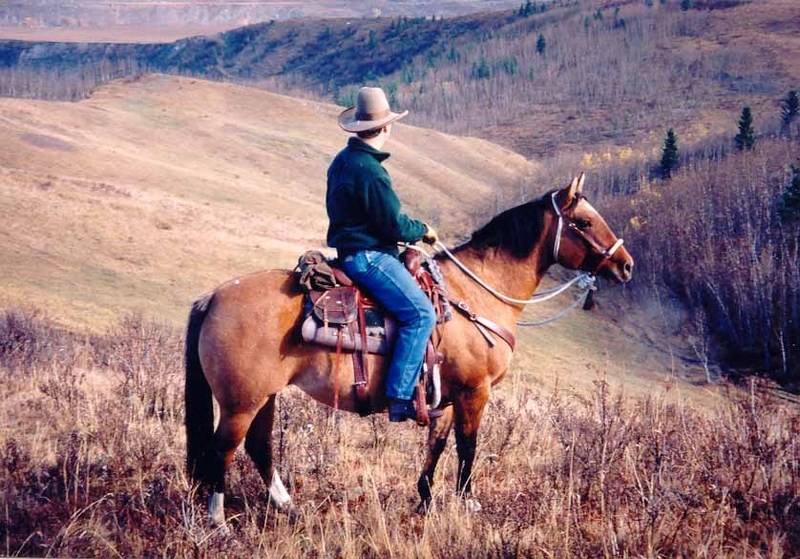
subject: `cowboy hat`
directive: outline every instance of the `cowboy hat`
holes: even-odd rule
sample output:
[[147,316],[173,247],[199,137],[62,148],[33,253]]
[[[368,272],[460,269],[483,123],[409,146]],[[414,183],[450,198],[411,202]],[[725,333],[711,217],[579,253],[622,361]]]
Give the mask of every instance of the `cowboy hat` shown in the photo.
[[341,113],[338,119],[339,126],[346,131],[354,133],[377,129],[402,118],[408,114],[407,110],[400,113],[392,112],[384,91],[378,87],[362,87],[358,92],[356,106],[348,108]]

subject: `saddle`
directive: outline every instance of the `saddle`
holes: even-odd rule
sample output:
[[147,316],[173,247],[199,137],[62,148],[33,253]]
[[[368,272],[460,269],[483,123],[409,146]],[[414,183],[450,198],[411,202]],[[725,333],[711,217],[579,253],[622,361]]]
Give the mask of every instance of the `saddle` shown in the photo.
[[[300,257],[298,265],[300,272],[299,283],[307,293],[305,304],[306,315],[301,325],[301,337],[305,342],[335,348],[337,355],[333,381],[338,385],[340,357],[344,352],[352,355],[354,370],[353,390],[358,411],[363,417],[375,411],[368,393],[368,353],[385,355],[390,352],[396,329],[394,320],[384,309],[359,289],[343,270],[337,267],[335,260],[328,260],[318,251],[308,251]],[[440,340],[438,332],[435,328],[427,344],[422,373],[414,395],[418,425],[428,425],[432,412],[427,407],[436,408],[440,402],[439,366],[443,361],[443,355],[436,350]],[[452,318],[441,275],[435,262],[428,260],[417,251],[408,250],[401,254],[401,260],[431,301],[436,311],[438,325]],[[334,397],[334,407],[338,408],[338,389]]]

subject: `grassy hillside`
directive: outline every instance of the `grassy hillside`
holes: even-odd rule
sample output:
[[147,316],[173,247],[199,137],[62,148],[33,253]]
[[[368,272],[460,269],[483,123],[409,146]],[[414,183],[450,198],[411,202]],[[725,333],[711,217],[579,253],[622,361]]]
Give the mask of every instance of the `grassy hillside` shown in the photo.
[[[326,166],[348,138],[336,125],[337,107],[290,99],[256,90],[187,79],[149,76],[134,82],[116,82],[96,92],[92,98],[76,104],[10,100],[0,101],[4,147],[0,156],[3,232],[2,259],[12,265],[3,267],[4,296],[50,303],[82,322],[103,322],[118,310],[139,308],[175,319],[184,313],[189,298],[232,276],[261,268],[279,266],[292,267],[302,248],[322,246],[327,222],[323,206]],[[534,167],[520,156],[479,140],[450,136],[400,125],[393,140],[394,158],[388,163],[410,212],[436,222],[447,235],[464,234],[475,212],[493,211],[496,197],[516,188],[518,179]]]
[[[335,125],[337,107],[284,97],[257,90],[183,78],[148,76],[134,82],[113,82],[79,104],[1,99],[0,128],[7,142],[0,156],[1,259],[7,263],[0,271],[3,305],[41,309],[65,324],[100,330],[116,322],[121,314],[137,311],[181,326],[191,300],[224,280],[262,268],[293,267],[302,249],[325,245],[324,180],[326,166],[347,138]],[[591,365],[602,358],[631,392],[646,393],[656,384],[703,377],[691,351],[674,333],[679,319],[670,303],[626,307],[623,300],[611,302],[600,294],[598,308],[592,313],[579,312],[551,326],[524,331],[516,362],[527,383],[564,384],[583,391],[598,378]],[[516,197],[533,197],[557,185],[525,180],[538,166],[509,151],[477,139],[452,137],[431,130],[399,125],[389,147],[394,156],[387,162],[408,212],[437,224],[446,243],[454,245]],[[531,319],[546,317],[567,305],[569,298],[531,311]]]
[[[580,0],[554,3],[534,2],[528,14],[515,10],[434,19],[399,17],[283,21],[251,25],[215,36],[186,39],[171,45],[38,45],[14,42],[2,44],[0,60],[14,73],[4,74],[5,94],[48,95],[48,81],[39,74],[57,71],[61,82],[78,67],[84,88],[111,76],[144,70],[197,75],[227,81],[248,81],[270,89],[348,103],[355,88],[366,82],[380,83],[391,92],[395,104],[413,109],[412,123],[435,126],[439,130],[488,138],[530,157],[569,157],[571,162],[597,168],[611,162],[641,162],[656,156],[666,129],[673,126],[683,141],[693,143],[732,134],[741,105],[750,104],[761,128],[777,119],[777,99],[800,82],[800,43],[795,32],[798,6],[793,0],[765,0],[758,2],[715,0],[692,3],[693,9],[682,10],[678,1],[657,2]],[[70,92],[59,93],[79,95],[82,87],[76,82]]]
[[[531,169],[535,185],[558,185],[581,168],[593,177],[593,199],[604,208],[627,204],[612,197],[659,187],[653,172],[667,128],[675,128],[684,162],[723,159],[730,149],[742,105],[752,107],[758,137],[766,139],[778,131],[779,100],[800,82],[800,44],[792,30],[798,16],[796,3],[789,0],[695,2],[686,11],[676,2],[624,2],[611,5],[591,0],[550,4],[531,3],[531,9],[445,18],[389,18],[309,20],[252,25],[210,38],[193,38],[170,45],[85,45],[5,43],[0,58],[7,67],[0,82],[7,92],[25,93],[33,83],[44,92],[80,92],[86,84],[149,67],[253,84],[306,97],[350,103],[355,87],[366,81],[384,85],[395,105],[413,109],[408,122],[453,132],[489,138],[536,161]],[[773,351],[781,352],[783,373],[793,368],[792,349],[781,332],[776,351],[764,342],[764,364],[772,363]],[[528,189],[511,187],[488,203],[496,210],[529,197]],[[663,284],[651,270],[653,287],[667,287],[687,300],[689,276]],[[669,211],[658,233],[669,241],[673,231],[682,231],[682,216]],[[794,159],[792,144],[771,149],[789,151],[769,172],[777,173]],[[238,160],[227,171],[227,177],[240,174]],[[446,225],[447,218],[428,209],[429,215]],[[760,336],[749,336],[748,348],[758,346]],[[636,214],[633,209],[620,215],[620,224]],[[636,247],[638,231],[625,234]]]
[[[794,22],[789,2],[767,0],[754,12],[749,4],[706,13],[622,3],[619,15],[588,2],[523,18],[505,13],[508,26],[454,47],[487,57],[489,77],[472,76],[473,60],[454,56],[447,71],[468,73],[471,81],[443,80],[448,51],[405,84],[402,75],[432,52],[398,69],[397,104],[413,106],[417,123],[468,128],[543,157],[529,159],[490,142],[402,124],[391,141],[389,167],[408,212],[436,223],[450,245],[502,208],[557,186],[581,167],[591,169],[586,190],[638,260],[633,286],[599,291],[593,312],[578,312],[550,326],[522,331],[511,374],[494,393],[483,422],[474,485],[485,512],[471,516],[452,495],[456,464],[453,448],[446,449],[437,477],[435,510],[425,518],[413,516],[414,480],[420,466],[424,432],[334,413],[289,392],[279,402],[276,463],[299,505],[296,524],[267,507],[262,483],[244,455],[235,458],[227,492],[234,536],[225,538],[207,528],[202,502],[183,474],[181,331],[189,303],[219,282],[260,268],[293,266],[300,251],[324,243],[324,169],[347,137],[335,126],[336,106],[243,87],[175,76],[152,75],[106,84],[78,103],[0,98],[0,376],[7,393],[0,409],[0,548],[5,555],[106,556],[246,557],[557,557],[793,557],[799,554],[797,404],[776,401],[754,381],[748,392],[706,381],[705,363],[714,375],[716,320],[726,316],[743,349],[764,343],[779,366],[796,357],[798,255],[796,229],[776,220],[773,208],[786,190],[789,165],[800,153],[796,137],[759,138],[755,151],[730,154],[731,137],[741,101],[752,102],[759,123],[796,72],[793,63],[758,66],[793,51],[793,35],[777,18]],[[671,181],[651,180],[646,163],[625,167],[636,179],[621,186],[597,177],[621,176],[606,169],[649,155],[661,139],[654,125],[665,115],[676,118],[683,158]],[[534,48],[540,31],[553,54],[525,59],[548,87],[516,102],[520,82],[505,82],[513,67],[509,48]],[[274,76],[267,86],[287,90],[309,82],[300,72]],[[571,21],[596,41],[561,43]],[[598,121],[639,114],[631,123],[610,132]],[[531,310],[529,318],[542,318],[563,307],[562,301]],[[53,50],[77,58],[97,47],[58,46]],[[662,81],[678,96],[648,99]],[[720,29],[729,13],[751,26],[736,35],[732,19]],[[597,52],[589,68],[579,55],[594,44]],[[741,50],[710,44],[712,31]],[[448,21],[403,23],[443,30]],[[293,49],[306,43],[281,27]],[[670,74],[677,55],[692,63]],[[639,32],[649,38],[621,54]],[[226,64],[212,66],[240,71],[248,64]],[[501,35],[529,27],[535,35]],[[702,156],[704,137],[714,157]],[[107,78],[115,68],[97,65]],[[674,297],[695,304],[688,311]]]

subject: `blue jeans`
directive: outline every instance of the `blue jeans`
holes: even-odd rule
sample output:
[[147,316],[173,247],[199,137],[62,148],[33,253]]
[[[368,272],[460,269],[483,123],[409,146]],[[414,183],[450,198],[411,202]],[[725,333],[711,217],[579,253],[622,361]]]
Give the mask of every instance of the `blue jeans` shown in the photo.
[[394,316],[398,327],[386,380],[386,395],[391,398],[411,400],[422,366],[426,344],[436,323],[435,311],[431,302],[418,285],[416,281],[395,256],[378,251],[364,250],[347,256],[340,260],[340,264],[346,273],[375,300]]

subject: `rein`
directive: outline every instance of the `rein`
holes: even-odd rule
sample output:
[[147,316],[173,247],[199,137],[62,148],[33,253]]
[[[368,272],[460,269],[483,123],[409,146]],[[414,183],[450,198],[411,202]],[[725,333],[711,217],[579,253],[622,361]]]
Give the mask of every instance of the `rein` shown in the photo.
[[559,295],[578,282],[588,282],[593,285],[594,280],[594,276],[588,273],[584,273],[566,282],[562,285],[533,295],[530,299],[518,299],[505,295],[489,285],[473,272],[448,249],[441,243],[437,241],[436,248],[446,255],[467,275],[482,287],[497,298],[504,302],[511,304],[524,305],[541,303]]
[[583,273],[554,288],[535,294],[530,299],[522,300],[510,297],[498,291],[489,285],[468,268],[450,251],[442,244],[437,241],[437,247],[445,254],[467,275],[482,287],[499,299],[507,303],[524,305],[542,303],[559,295],[575,284],[583,291],[576,300],[567,307],[549,318],[537,321],[516,321],[517,326],[537,326],[544,325],[559,319],[567,315],[576,307],[584,302],[591,291],[596,290],[595,282],[596,278],[593,274]]
[[[584,291],[569,306],[548,318],[536,321],[517,321],[517,326],[537,326],[547,324],[565,316],[586,300],[590,292],[597,289],[595,285],[595,273],[590,273],[585,272],[559,286],[534,294],[530,299],[518,299],[507,295],[490,286],[462,262],[442,243],[437,241],[434,246],[456,264],[465,274],[498,299],[508,304],[517,305],[525,305],[541,303],[551,299],[559,295],[575,284]],[[610,259],[613,255],[624,243],[624,239],[618,238],[609,248],[604,248],[582,230],[576,223],[565,216],[556,202],[556,192],[552,192],[551,197],[551,204],[558,219],[555,240],[553,248],[553,259],[558,264],[561,241],[565,222],[568,228],[578,234],[581,238],[601,255],[603,259],[594,270],[596,272],[604,260]],[[457,308],[465,312],[477,326],[477,316],[468,309],[465,303],[453,301]],[[402,243],[406,248],[418,251],[430,258],[429,254],[422,248],[410,244]],[[513,341],[509,341],[506,335],[501,335],[513,349]],[[496,328],[489,328],[496,332]]]
[[[517,326],[538,326],[552,322],[565,316],[577,306],[585,301],[590,291],[596,290],[594,274],[583,273],[559,286],[536,294],[532,298],[525,300],[518,299],[505,295],[489,285],[457,258],[445,245],[438,241],[434,245],[450,259],[469,277],[500,300],[512,304],[528,305],[544,302],[559,295],[575,284],[584,291],[577,299],[566,308],[551,317],[538,321],[517,321]],[[496,344],[486,330],[487,328],[499,335],[513,350],[515,346],[515,338],[511,332],[499,325],[474,313],[465,302],[450,300],[457,310],[465,314],[476,326],[492,347]],[[422,248],[411,244],[401,243],[405,248],[417,251],[431,259],[430,254]]]

